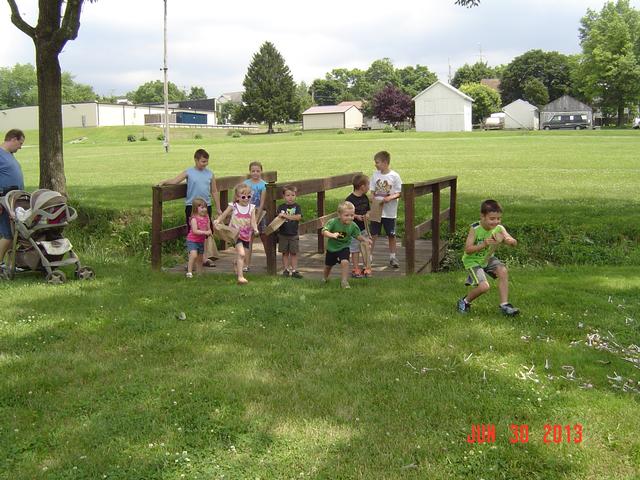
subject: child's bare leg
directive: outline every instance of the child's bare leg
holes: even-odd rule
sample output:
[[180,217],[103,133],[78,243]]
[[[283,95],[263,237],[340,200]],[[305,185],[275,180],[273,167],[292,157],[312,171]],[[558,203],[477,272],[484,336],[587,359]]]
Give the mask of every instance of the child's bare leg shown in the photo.
[[340,264],[341,270],[341,283],[343,286],[348,284],[349,266],[349,261],[347,260],[341,260]]
[[298,259],[297,254],[294,253],[290,253],[290,264],[293,271],[296,271],[297,269]]
[[236,245],[236,270],[238,282],[243,283],[247,282],[244,276],[243,270],[245,257],[245,248],[241,242]]
[[288,252],[283,252],[283,269],[284,271],[288,271],[289,270],[290,262],[290,253]]
[[198,255],[197,250],[191,250],[190,252],[189,250],[188,260],[187,273],[192,273],[193,271],[194,263],[198,257]]
[[388,241],[389,249],[390,253],[395,255],[397,250],[396,238],[395,235],[391,235],[388,237]]
[[325,281],[328,280],[332,267],[333,266],[326,266],[325,264],[323,272],[323,278]]
[[203,268],[204,255],[198,253],[195,262],[195,267],[196,271],[198,274],[202,273],[204,269]]
[[473,289],[465,296],[467,303],[471,303],[475,299],[481,295],[485,293],[490,289],[490,284],[486,281],[482,281]]
[[248,269],[250,266],[252,257],[253,245],[254,241],[253,236],[250,241],[249,248],[244,252],[246,252],[245,259],[245,265]]
[[496,272],[498,287],[500,300],[500,304],[508,303],[508,291],[509,287],[508,282],[508,272],[507,268],[503,266],[499,266],[496,270]]
[[359,264],[360,256],[359,252],[354,252],[351,257],[352,263],[353,268],[354,270],[359,268]]

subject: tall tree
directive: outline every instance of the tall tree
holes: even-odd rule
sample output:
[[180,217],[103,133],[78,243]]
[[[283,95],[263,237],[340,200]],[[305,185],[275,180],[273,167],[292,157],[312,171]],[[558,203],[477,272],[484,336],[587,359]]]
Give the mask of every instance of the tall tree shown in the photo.
[[539,50],[531,50],[517,57],[504,69],[500,86],[503,104],[507,104],[522,97],[525,82],[532,78],[536,78],[544,84],[548,91],[549,96],[552,100],[570,92],[572,88],[572,80],[571,63],[569,57],[554,51],[546,52]]
[[426,67],[418,64],[415,67],[409,66],[396,70],[399,84],[397,85],[401,90],[412,98],[427,88],[437,80],[437,76]]
[[[35,46],[39,107],[39,125],[40,187],[54,189],[66,195],[66,178],[64,172],[63,147],[62,102],[62,82],[59,55],[66,43],[76,38],[79,30],[81,11],[84,0],[38,0],[39,10],[38,22],[35,27],[27,23],[22,17],[15,0],[7,0],[11,10],[11,20],[14,25],[33,40]],[[66,3],[63,15],[62,6]]]
[[302,112],[304,111],[313,105],[313,100],[309,92],[309,88],[305,82],[300,82],[296,87],[296,94],[298,98],[298,102],[299,106],[298,115],[294,118],[297,120],[302,120]]
[[580,36],[583,54],[579,69],[581,80],[581,89],[588,99],[597,100],[603,110],[616,110],[618,126],[622,125],[625,107],[638,104],[640,100],[640,12],[630,7],[629,0],[617,0],[616,2],[608,1],[599,13],[589,9],[581,21]]
[[10,108],[37,104],[37,74],[34,66],[30,64],[16,64],[13,68],[0,68],[0,108]]
[[[127,98],[136,104],[153,103],[162,103],[164,100],[164,83],[159,80],[146,82],[135,90],[127,94]],[[187,99],[187,94],[172,82],[168,82],[168,101],[173,102],[181,101]]]
[[190,100],[196,100],[207,99],[207,96],[205,91],[203,87],[197,86],[192,86],[189,93],[188,98]]
[[95,101],[98,97],[90,85],[81,84],[74,81],[74,76],[67,72],[62,72],[62,100],[64,103],[87,102]]
[[337,80],[333,79],[316,79],[312,84],[310,89],[313,93],[313,99],[317,105],[335,105],[343,100],[347,95],[347,90],[344,85],[344,84]]
[[492,113],[500,111],[501,103],[500,95],[494,90],[488,86],[477,83],[472,83],[470,84],[465,84],[460,87],[460,90],[472,98],[474,101],[472,112],[472,119],[475,124],[481,122]]
[[295,117],[299,109],[298,98],[296,94],[296,87],[289,69],[281,55],[272,43],[266,41],[254,55],[243,83],[245,89],[242,97],[245,104],[245,109],[250,119],[267,122],[268,128],[268,133],[273,133],[273,123],[280,121],[285,121]]
[[414,105],[412,98],[395,86],[388,84],[381,90],[376,93],[372,100],[372,104],[373,114],[382,121],[386,121],[395,125],[400,122],[404,121],[408,118],[412,118]]
[[479,61],[472,65],[466,64],[457,70],[451,82],[452,86],[459,88],[461,85],[469,83],[480,83],[481,80],[487,78],[492,78],[496,77],[495,69],[489,67],[486,62]]

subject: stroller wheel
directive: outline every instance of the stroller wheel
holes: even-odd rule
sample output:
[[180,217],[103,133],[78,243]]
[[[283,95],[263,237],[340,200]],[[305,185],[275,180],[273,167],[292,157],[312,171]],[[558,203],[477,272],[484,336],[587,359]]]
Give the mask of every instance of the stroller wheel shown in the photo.
[[77,279],[82,280],[91,280],[95,279],[95,274],[94,270],[90,267],[89,267],[84,266],[77,270],[75,274]]
[[60,270],[54,270],[49,274],[47,274],[45,278],[48,283],[54,285],[58,285],[62,284],[66,282],[66,277],[64,273]]

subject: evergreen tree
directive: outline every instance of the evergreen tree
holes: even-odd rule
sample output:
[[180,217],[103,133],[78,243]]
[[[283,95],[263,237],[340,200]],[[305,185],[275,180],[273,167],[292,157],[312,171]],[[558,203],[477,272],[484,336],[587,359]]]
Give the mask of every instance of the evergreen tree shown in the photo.
[[244,87],[243,100],[248,118],[255,121],[265,121],[268,125],[268,133],[273,133],[273,123],[280,121],[285,121],[296,117],[299,107],[298,97],[296,93],[296,87],[289,69],[281,55],[272,43],[266,41],[254,55],[243,83]]

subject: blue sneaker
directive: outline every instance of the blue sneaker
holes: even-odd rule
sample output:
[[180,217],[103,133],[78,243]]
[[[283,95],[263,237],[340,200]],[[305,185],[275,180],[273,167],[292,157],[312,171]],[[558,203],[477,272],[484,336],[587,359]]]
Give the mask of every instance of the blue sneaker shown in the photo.
[[468,304],[464,298],[462,298],[458,300],[457,304],[457,308],[460,313],[465,314],[469,313],[471,309],[471,305],[469,303]]
[[507,304],[501,305],[500,304],[500,309],[502,313],[506,316],[515,316],[519,314],[519,309],[514,307],[513,306],[512,304],[508,303]]

